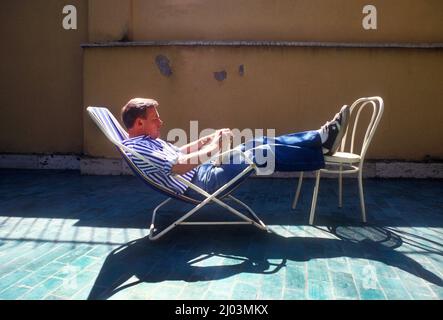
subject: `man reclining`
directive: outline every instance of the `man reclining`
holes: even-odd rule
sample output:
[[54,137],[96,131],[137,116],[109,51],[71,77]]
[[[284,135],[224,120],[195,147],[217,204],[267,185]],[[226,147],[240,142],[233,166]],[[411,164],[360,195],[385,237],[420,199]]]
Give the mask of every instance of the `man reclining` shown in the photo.
[[[174,174],[180,175],[185,179],[211,194],[224,185],[246,168],[249,164],[245,160],[217,165],[210,163],[203,163],[208,154],[214,154],[221,149],[221,140],[232,135],[231,129],[221,129],[210,135],[204,137],[180,148],[160,139],[160,130],[163,124],[158,111],[158,102],[152,99],[136,98],[129,101],[122,109],[121,114],[123,122],[128,131],[129,138],[124,141],[124,145],[136,151],[151,161],[155,166],[150,165],[135,157],[132,157],[134,164],[155,182],[179,194],[183,194],[194,199],[202,199],[202,196],[175,178]],[[272,146],[275,171],[313,171],[325,167],[324,154],[333,154],[338,148],[346,130],[350,114],[349,106],[343,106],[331,121],[322,126],[319,130],[315,130],[288,134],[269,139],[265,136],[254,139],[238,146],[238,149],[249,154],[252,161],[259,167],[263,167],[267,164],[257,161],[254,146]]]

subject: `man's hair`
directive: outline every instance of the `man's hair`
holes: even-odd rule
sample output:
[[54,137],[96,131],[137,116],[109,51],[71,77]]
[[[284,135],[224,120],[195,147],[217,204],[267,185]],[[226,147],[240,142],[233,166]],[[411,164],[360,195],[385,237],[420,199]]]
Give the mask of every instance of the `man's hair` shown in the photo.
[[127,129],[132,128],[137,118],[142,117],[140,118],[146,119],[147,114],[147,110],[152,107],[158,107],[158,102],[152,99],[134,98],[129,101],[121,110],[121,117],[123,122]]

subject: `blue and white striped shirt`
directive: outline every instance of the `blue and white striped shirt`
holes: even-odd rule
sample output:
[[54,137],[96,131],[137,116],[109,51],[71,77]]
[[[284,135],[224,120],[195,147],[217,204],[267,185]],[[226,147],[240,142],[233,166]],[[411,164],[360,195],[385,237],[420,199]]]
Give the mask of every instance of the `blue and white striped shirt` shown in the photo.
[[[139,136],[124,140],[122,143],[129,148],[133,149],[153,163],[155,167],[145,162],[131,154],[129,155],[135,165],[147,176],[155,182],[178,194],[182,194],[186,191],[187,186],[173,177],[171,174],[171,169],[177,162],[179,157],[182,153],[180,149],[169,143],[160,139],[153,139],[147,136]],[[182,175],[187,181],[191,181],[197,169],[194,169]]]

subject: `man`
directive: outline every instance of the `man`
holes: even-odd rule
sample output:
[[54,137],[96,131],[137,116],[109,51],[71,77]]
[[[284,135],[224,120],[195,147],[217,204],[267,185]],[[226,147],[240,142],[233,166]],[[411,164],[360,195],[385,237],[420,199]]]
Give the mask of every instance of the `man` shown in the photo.
[[[202,159],[206,159],[208,154],[214,154],[221,149],[221,140],[232,135],[231,129],[222,129],[180,148],[160,139],[160,130],[163,124],[157,109],[159,105],[154,99],[135,98],[129,101],[122,109],[121,115],[124,124],[128,130],[129,138],[122,143],[128,147],[133,149],[151,161],[155,167],[132,156],[135,165],[153,180],[159,184],[179,194],[183,194],[199,200],[203,197],[175,178],[177,174],[210,193],[214,192],[229,181],[249,165],[245,162],[228,163],[217,166],[211,163],[202,164]],[[271,146],[274,153],[275,171],[313,171],[324,167],[324,154],[333,154],[337,149],[345,132],[350,114],[349,107],[345,106],[335,116],[332,121],[328,122],[318,130],[289,134],[273,138],[261,137],[240,145],[236,148],[244,152],[249,152],[250,158],[259,167],[264,167],[264,163],[258,163],[256,153],[250,145]]]

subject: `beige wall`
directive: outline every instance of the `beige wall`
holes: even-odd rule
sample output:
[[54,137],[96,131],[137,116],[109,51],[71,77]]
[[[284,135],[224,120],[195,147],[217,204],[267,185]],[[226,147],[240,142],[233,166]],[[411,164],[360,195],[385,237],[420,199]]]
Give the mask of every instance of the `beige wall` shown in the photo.
[[131,36],[132,16],[131,12],[132,8],[132,0],[93,0],[88,2],[89,40],[90,42],[101,41],[120,41],[127,37]]
[[[369,158],[421,160],[427,155],[443,158],[442,136],[443,102],[443,52],[439,50],[395,49],[345,49],[266,47],[140,47],[136,48],[95,48],[85,50],[84,80],[84,105],[107,105],[117,117],[122,105],[131,97],[139,96],[157,98],[160,103],[160,114],[165,122],[163,139],[171,128],[189,129],[189,120],[198,120],[201,128],[277,128],[277,134],[318,128],[335,113],[342,104],[352,103],[357,97],[379,95],[384,98],[386,107],[384,117],[368,154]],[[85,154],[112,157],[116,155],[112,147],[85,114],[84,143]],[[155,63],[156,56],[161,54],[169,59],[173,74],[169,77],[162,75]],[[214,79],[214,71],[227,71],[227,78],[221,82]],[[244,64],[244,76],[239,75],[238,68]]]
[[2,43],[0,54],[0,109],[2,113],[0,120],[0,153],[81,153],[82,149],[82,50],[79,44],[87,40],[87,0],[73,0],[68,3],[75,5],[78,11],[78,30],[65,31],[62,27],[62,10],[66,2],[58,0],[10,0],[1,2],[0,19],[0,36]]
[[[132,41],[155,40],[272,40],[317,41],[370,42],[443,42],[443,1],[439,0],[275,0],[142,0],[95,0],[90,2],[91,41],[99,41],[120,40],[126,33]],[[375,5],[378,12],[378,30],[364,30],[362,26],[363,8],[367,4]]]
[[[0,110],[0,153],[84,153],[94,156],[115,157],[115,153],[84,113],[87,105],[108,105],[116,116],[120,108],[131,96],[145,96],[157,98],[161,104],[161,115],[166,120],[165,132],[172,128],[189,128],[189,120],[199,120],[200,128],[229,126],[236,128],[276,128],[278,133],[317,128],[340,106],[362,96],[381,95],[386,101],[386,114],[368,156],[374,158],[422,160],[426,155],[443,158],[441,119],[443,115],[443,49],[346,49],[295,47],[235,47],[217,46],[193,47],[187,46],[139,47],[80,49],[80,43],[88,42],[130,40],[135,41],[160,40],[266,40],[372,42],[443,42],[443,2],[439,0],[321,0],[224,0],[72,0],[78,11],[78,30],[65,31],[62,27],[62,7],[68,3],[61,0],[8,0],[2,2],[0,35],[3,45],[0,54]],[[363,6],[370,3],[378,7],[378,31],[364,31],[361,24]],[[158,55],[165,55],[170,61],[173,74],[169,77],[162,75],[154,62]],[[227,71],[227,79],[221,82],[214,79],[214,71]],[[239,65],[244,65],[245,75],[239,75]]]

